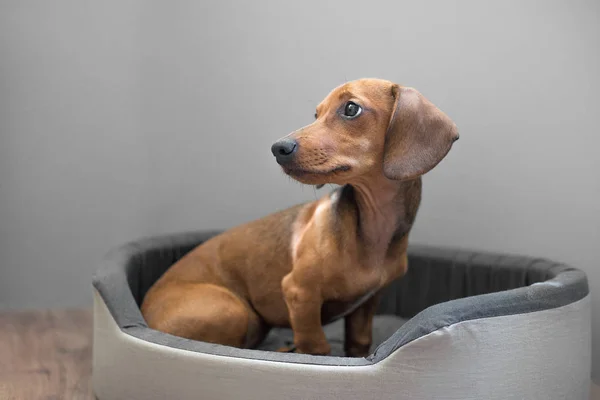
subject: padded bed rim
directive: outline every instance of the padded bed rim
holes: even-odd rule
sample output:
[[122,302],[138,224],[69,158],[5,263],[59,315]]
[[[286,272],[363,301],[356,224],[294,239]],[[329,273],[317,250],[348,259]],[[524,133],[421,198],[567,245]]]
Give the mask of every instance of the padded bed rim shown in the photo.
[[[133,262],[142,262],[148,251],[176,252],[178,258],[221,231],[201,231],[144,238],[117,248],[106,256],[93,278],[93,284],[118,325],[123,332],[143,340],[179,349],[231,357],[279,362],[343,366],[354,366],[369,365],[379,362],[407,343],[442,328],[461,322],[476,319],[535,312],[560,307],[582,299],[589,293],[586,275],[578,269],[546,260],[520,257],[519,260],[537,264],[548,270],[550,279],[524,287],[452,300],[428,307],[409,320],[387,340],[379,346],[373,354],[366,358],[358,358],[282,353],[249,349],[242,349],[185,339],[160,332],[148,328],[131,291],[126,272],[126,266]],[[467,251],[414,245],[409,248],[409,257],[424,257],[452,264],[455,260],[476,257],[502,258],[506,256],[489,253],[476,253]]]

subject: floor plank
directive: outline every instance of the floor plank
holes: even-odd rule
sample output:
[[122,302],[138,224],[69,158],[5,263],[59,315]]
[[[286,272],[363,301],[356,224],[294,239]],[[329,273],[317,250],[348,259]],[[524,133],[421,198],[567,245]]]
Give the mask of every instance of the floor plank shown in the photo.
[[590,400],[600,400],[600,386],[597,385],[593,383],[592,382],[591,387]]
[[47,311],[0,312],[0,400],[42,399],[46,400],[55,399],[93,399],[90,383],[91,371],[92,325],[91,310],[51,310]]

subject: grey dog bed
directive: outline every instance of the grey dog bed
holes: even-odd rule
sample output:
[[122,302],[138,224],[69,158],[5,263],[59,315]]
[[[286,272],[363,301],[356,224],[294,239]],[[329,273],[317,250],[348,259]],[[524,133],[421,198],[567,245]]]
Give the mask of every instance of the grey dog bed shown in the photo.
[[289,329],[273,329],[258,349],[240,349],[179,338],[149,329],[138,308],[148,288],[178,259],[217,232],[198,232],[143,239],[116,249],[108,255],[94,277],[95,322],[94,327],[94,391],[100,400],[127,398],[152,399],[172,398],[235,399],[329,398],[462,399],[587,399],[591,364],[589,292],[585,274],[580,270],[544,259],[418,246],[409,247],[409,269],[406,276],[387,287],[374,322],[374,343],[371,355],[364,358],[343,357],[343,321],[337,321],[324,328],[333,348],[331,356],[314,356],[270,351],[291,343],[293,335]]

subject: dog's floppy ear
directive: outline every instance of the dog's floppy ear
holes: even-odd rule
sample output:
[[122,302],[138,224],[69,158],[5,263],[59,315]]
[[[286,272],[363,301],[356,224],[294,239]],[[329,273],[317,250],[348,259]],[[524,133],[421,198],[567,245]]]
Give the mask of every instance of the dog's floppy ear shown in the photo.
[[449,117],[413,88],[394,85],[392,89],[392,95],[394,99],[394,106],[385,139],[383,170],[387,178],[397,180],[406,180],[415,178],[426,173],[438,164],[449,151],[453,142],[459,138],[456,126]]

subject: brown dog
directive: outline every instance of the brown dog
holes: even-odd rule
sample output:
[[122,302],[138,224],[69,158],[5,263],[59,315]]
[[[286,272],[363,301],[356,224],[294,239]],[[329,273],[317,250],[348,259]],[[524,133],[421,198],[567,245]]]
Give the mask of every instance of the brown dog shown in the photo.
[[348,356],[367,356],[372,340],[372,322],[380,289],[406,273],[408,234],[414,222],[421,196],[421,177],[443,159],[458,136],[455,124],[442,112],[415,90],[382,80],[364,79],[347,83],[333,90],[317,108],[316,121],[276,142],[271,149],[287,175],[301,182],[314,185],[329,183],[344,185],[319,200],[285,210],[229,230],[200,245],[171,267],[147,293],[142,306],[142,312],[150,328],[186,338],[240,347],[253,347],[261,341],[271,326],[292,326],[296,350],[301,353],[327,354],[331,351],[321,325],[345,312],[345,349]]

